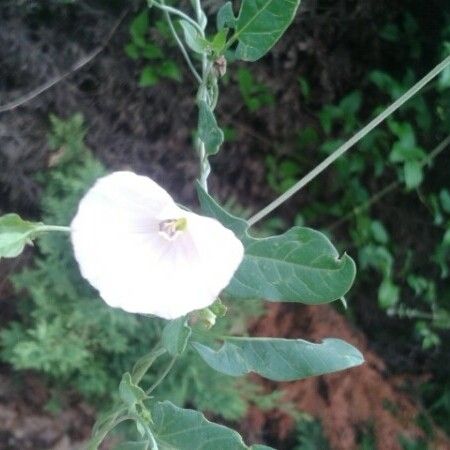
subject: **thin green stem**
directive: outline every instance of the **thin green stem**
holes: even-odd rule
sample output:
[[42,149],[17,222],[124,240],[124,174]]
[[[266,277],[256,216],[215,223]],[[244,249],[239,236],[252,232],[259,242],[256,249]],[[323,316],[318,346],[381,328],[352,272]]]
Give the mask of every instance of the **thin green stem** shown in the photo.
[[[175,40],[188,66],[198,83],[202,84],[202,79],[195,67],[186,49],[175,28],[172,20],[168,11],[162,8],[164,16],[168,24],[173,37]],[[160,6],[164,6],[166,5],[161,5],[157,4]]]
[[357,215],[379,201],[386,195],[393,191],[400,186],[401,182],[397,180],[391,183],[378,192],[372,197],[364,203],[357,206],[344,216],[335,222],[330,225],[327,230],[331,231],[348,221],[352,217]]
[[197,31],[203,35],[203,31],[197,22],[192,19],[191,17],[184,13],[182,11],[172,7],[168,6],[163,2],[165,1],[158,2],[153,0],[149,3],[167,13],[179,16],[179,17],[188,22],[197,29]]
[[178,356],[174,356],[171,360],[166,368],[161,374],[158,378],[146,392],[147,395],[150,395],[162,382],[169,373],[172,368],[177,360]]
[[428,83],[450,64],[450,56],[448,56],[410,89],[358,132],[306,175],[293,186],[260,211],[250,218],[248,222],[250,226],[253,225],[265,217],[295,194],[325,170],[335,161],[363,138],[424,87]]
[[142,357],[138,360],[133,368],[131,377],[134,384],[139,384],[142,379],[149,369],[158,358],[163,355],[167,351],[162,347],[158,347]]
[[441,153],[450,145],[450,135],[448,135],[439,145],[435,147],[423,161],[421,161],[421,166],[424,166],[428,164]]
[[148,433],[148,435],[151,445],[151,450],[158,450],[159,448],[157,443],[152,433]]
[[438,313],[429,313],[417,310],[410,309],[406,309],[404,310],[391,310],[390,313],[392,315],[396,315],[400,317],[415,318],[420,318],[429,320],[433,321],[440,317]]
[[[338,227],[353,217],[357,215],[379,201],[385,196],[399,187],[402,183],[398,179],[388,185],[378,192],[365,202],[357,206],[352,210],[344,216],[335,222],[330,225],[327,230],[331,231]],[[450,145],[450,134],[426,156],[420,163],[422,167],[430,163],[431,162]]]

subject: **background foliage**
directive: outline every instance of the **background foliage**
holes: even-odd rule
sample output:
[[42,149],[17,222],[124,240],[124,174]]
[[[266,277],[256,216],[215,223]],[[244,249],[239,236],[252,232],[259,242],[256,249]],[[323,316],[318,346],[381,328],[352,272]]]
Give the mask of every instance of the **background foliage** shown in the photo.
[[[265,230],[284,230],[290,224],[317,226],[331,235],[356,257],[360,268],[358,285],[349,296],[348,317],[365,330],[374,345],[385,356],[391,370],[430,373],[434,376],[422,386],[422,398],[433,419],[448,431],[450,389],[448,369],[440,363],[448,356],[449,300],[448,279],[450,220],[448,173],[448,153],[443,152],[431,163],[423,163],[435,146],[445,140],[449,129],[449,70],[431,87],[401,110],[388,124],[371,135],[350,155],[339,161],[327,176],[309,187],[303,199],[295,200],[264,226]],[[378,25],[371,56],[364,50],[363,62],[373,57],[368,70],[345,82],[339,65],[332,66],[336,80],[328,96],[317,92],[324,89],[326,74],[316,70],[294,71],[288,67],[279,72],[291,72],[298,100],[307,116],[299,126],[295,121],[285,121],[293,131],[289,136],[275,117],[283,104],[283,91],[266,71],[253,72],[251,66],[243,65],[226,80],[239,96],[218,111],[227,125],[225,129],[230,159],[234,156],[233,143],[243,136],[251,139],[238,122],[253,130],[260,137],[249,145],[257,149],[250,155],[264,158],[264,180],[259,180],[259,192],[237,185],[237,189],[246,192],[255,204],[268,192],[262,181],[270,185],[270,195],[281,192],[365,123],[381,108],[414,83],[430,65],[449,52],[450,20],[444,9],[434,20],[432,29],[426,26],[419,2],[412,2],[389,14],[387,9]],[[104,310],[91,291],[83,287],[67,256],[65,243],[62,237],[56,244],[43,239],[37,265],[16,276],[14,283],[20,291],[17,319],[2,332],[2,358],[18,368],[32,368],[47,374],[52,385],[68,384],[90,398],[104,398],[103,385],[115,389],[119,374],[154,341],[157,330],[138,320]],[[51,142],[58,160],[53,169],[38,179],[44,190],[40,204],[51,222],[67,223],[81,194],[104,168],[93,156],[79,158],[83,132],[79,117],[66,123],[53,119]],[[181,78],[180,63],[169,45],[163,47],[159,37],[143,34],[141,8],[138,4],[126,24],[126,38],[122,40],[121,49],[136,72],[125,83],[179,89],[169,80]],[[228,418],[238,418],[246,408],[246,401],[233,395],[234,381],[201,370],[192,354],[193,373],[181,366],[173,386],[163,386],[178,403],[191,402],[201,408],[219,411],[215,398],[232,400],[219,410]],[[156,117],[136,108],[138,113],[127,111],[135,120],[138,139],[145,139],[142,129],[151,127],[152,148],[144,150],[137,164],[160,165],[153,155],[162,132],[165,164],[176,166],[166,149],[167,135],[175,135],[174,128],[188,130],[180,139],[189,146],[191,127],[178,123],[172,128]],[[115,140],[129,151],[138,154],[139,143],[131,145],[123,119],[118,128],[110,131]],[[78,81],[88,91],[110,99],[91,79]],[[202,382],[218,386],[217,397],[202,395]],[[300,433],[299,445],[307,446],[317,430]],[[107,164],[112,164],[100,138],[96,151]],[[295,56],[293,40],[288,38],[289,51],[282,55],[289,64]],[[68,108],[61,94],[55,106],[63,110],[78,111],[73,104]],[[154,99],[153,91],[143,89],[139,94],[150,104]],[[276,53],[268,58],[272,67],[280,67],[283,62]],[[362,440],[362,449],[375,446],[368,432]],[[239,103],[245,104],[235,120],[229,119],[229,111],[239,109]],[[56,284],[61,265],[72,268]],[[234,172],[219,158],[217,165],[225,173]],[[121,164],[129,158],[111,146]],[[85,312],[95,307],[100,323]],[[3,180],[6,192],[15,181]],[[278,127],[280,138],[272,139],[276,132],[270,127]],[[38,13],[45,24],[48,12]],[[109,105],[97,105],[97,111],[108,109]],[[82,3],[73,2],[72,8],[83,8]],[[102,387],[94,381],[96,376],[103,380]],[[272,143],[263,142],[266,131]],[[225,189],[220,195],[226,198],[230,192]],[[58,156],[61,145],[67,150]],[[250,399],[254,394],[248,385]],[[164,36],[164,27],[157,31]],[[326,10],[328,2],[320,5]]]

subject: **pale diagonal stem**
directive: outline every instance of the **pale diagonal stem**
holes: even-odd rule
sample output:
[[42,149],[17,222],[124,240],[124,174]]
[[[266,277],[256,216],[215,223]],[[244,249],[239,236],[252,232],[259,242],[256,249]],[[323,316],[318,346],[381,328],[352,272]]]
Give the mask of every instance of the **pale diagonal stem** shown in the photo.
[[249,226],[253,225],[265,217],[299,191],[331,165],[335,161],[363,138],[418,92],[428,83],[450,64],[450,56],[448,56],[410,89],[358,132],[301,179],[293,186],[248,220]]
[[48,225],[44,225],[37,230],[40,232],[54,232],[52,231],[61,232],[71,233],[71,228],[67,226],[62,226]]
[[0,105],[0,113],[13,110],[32,100],[81,69],[95,59],[98,55],[104,51],[107,46],[127,14],[129,10],[127,7],[122,13],[110,32],[107,34],[106,38],[101,45],[96,48],[86,56],[82,58],[69,69],[65,72],[51,79],[42,85],[15,100],[3,105]]

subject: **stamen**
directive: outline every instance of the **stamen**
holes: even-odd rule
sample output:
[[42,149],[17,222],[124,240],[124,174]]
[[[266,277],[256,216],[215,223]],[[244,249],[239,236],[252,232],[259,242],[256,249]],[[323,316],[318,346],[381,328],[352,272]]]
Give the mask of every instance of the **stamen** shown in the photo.
[[168,219],[164,220],[159,223],[159,233],[167,239],[171,240],[175,239],[177,235],[186,230],[187,226],[187,218],[179,218],[177,219]]

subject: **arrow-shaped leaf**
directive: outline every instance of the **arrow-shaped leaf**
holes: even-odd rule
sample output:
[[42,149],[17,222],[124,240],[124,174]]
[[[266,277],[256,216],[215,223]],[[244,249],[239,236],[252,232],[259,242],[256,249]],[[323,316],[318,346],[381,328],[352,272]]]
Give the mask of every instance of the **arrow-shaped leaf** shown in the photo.
[[353,283],[356,271],[354,261],[346,253],[340,258],[336,249],[325,235],[309,228],[295,227],[283,234],[262,239],[254,238],[248,234],[248,224],[243,220],[235,217],[224,210],[198,185],[198,193],[202,210],[205,214],[218,220],[225,226],[231,229],[242,241],[245,247],[244,258],[226,290],[231,297],[244,299],[261,298],[272,301],[299,302],[309,304],[319,304],[334,301],[345,295]]
[[254,372],[266,378],[277,381],[291,381],[324,374],[346,369],[362,364],[364,360],[362,354],[353,346],[339,339],[324,339],[322,343],[312,343],[301,339],[293,340],[274,338],[233,338],[216,351],[202,344],[196,342],[192,344],[204,361],[212,368],[222,373],[233,376],[240,376]]

